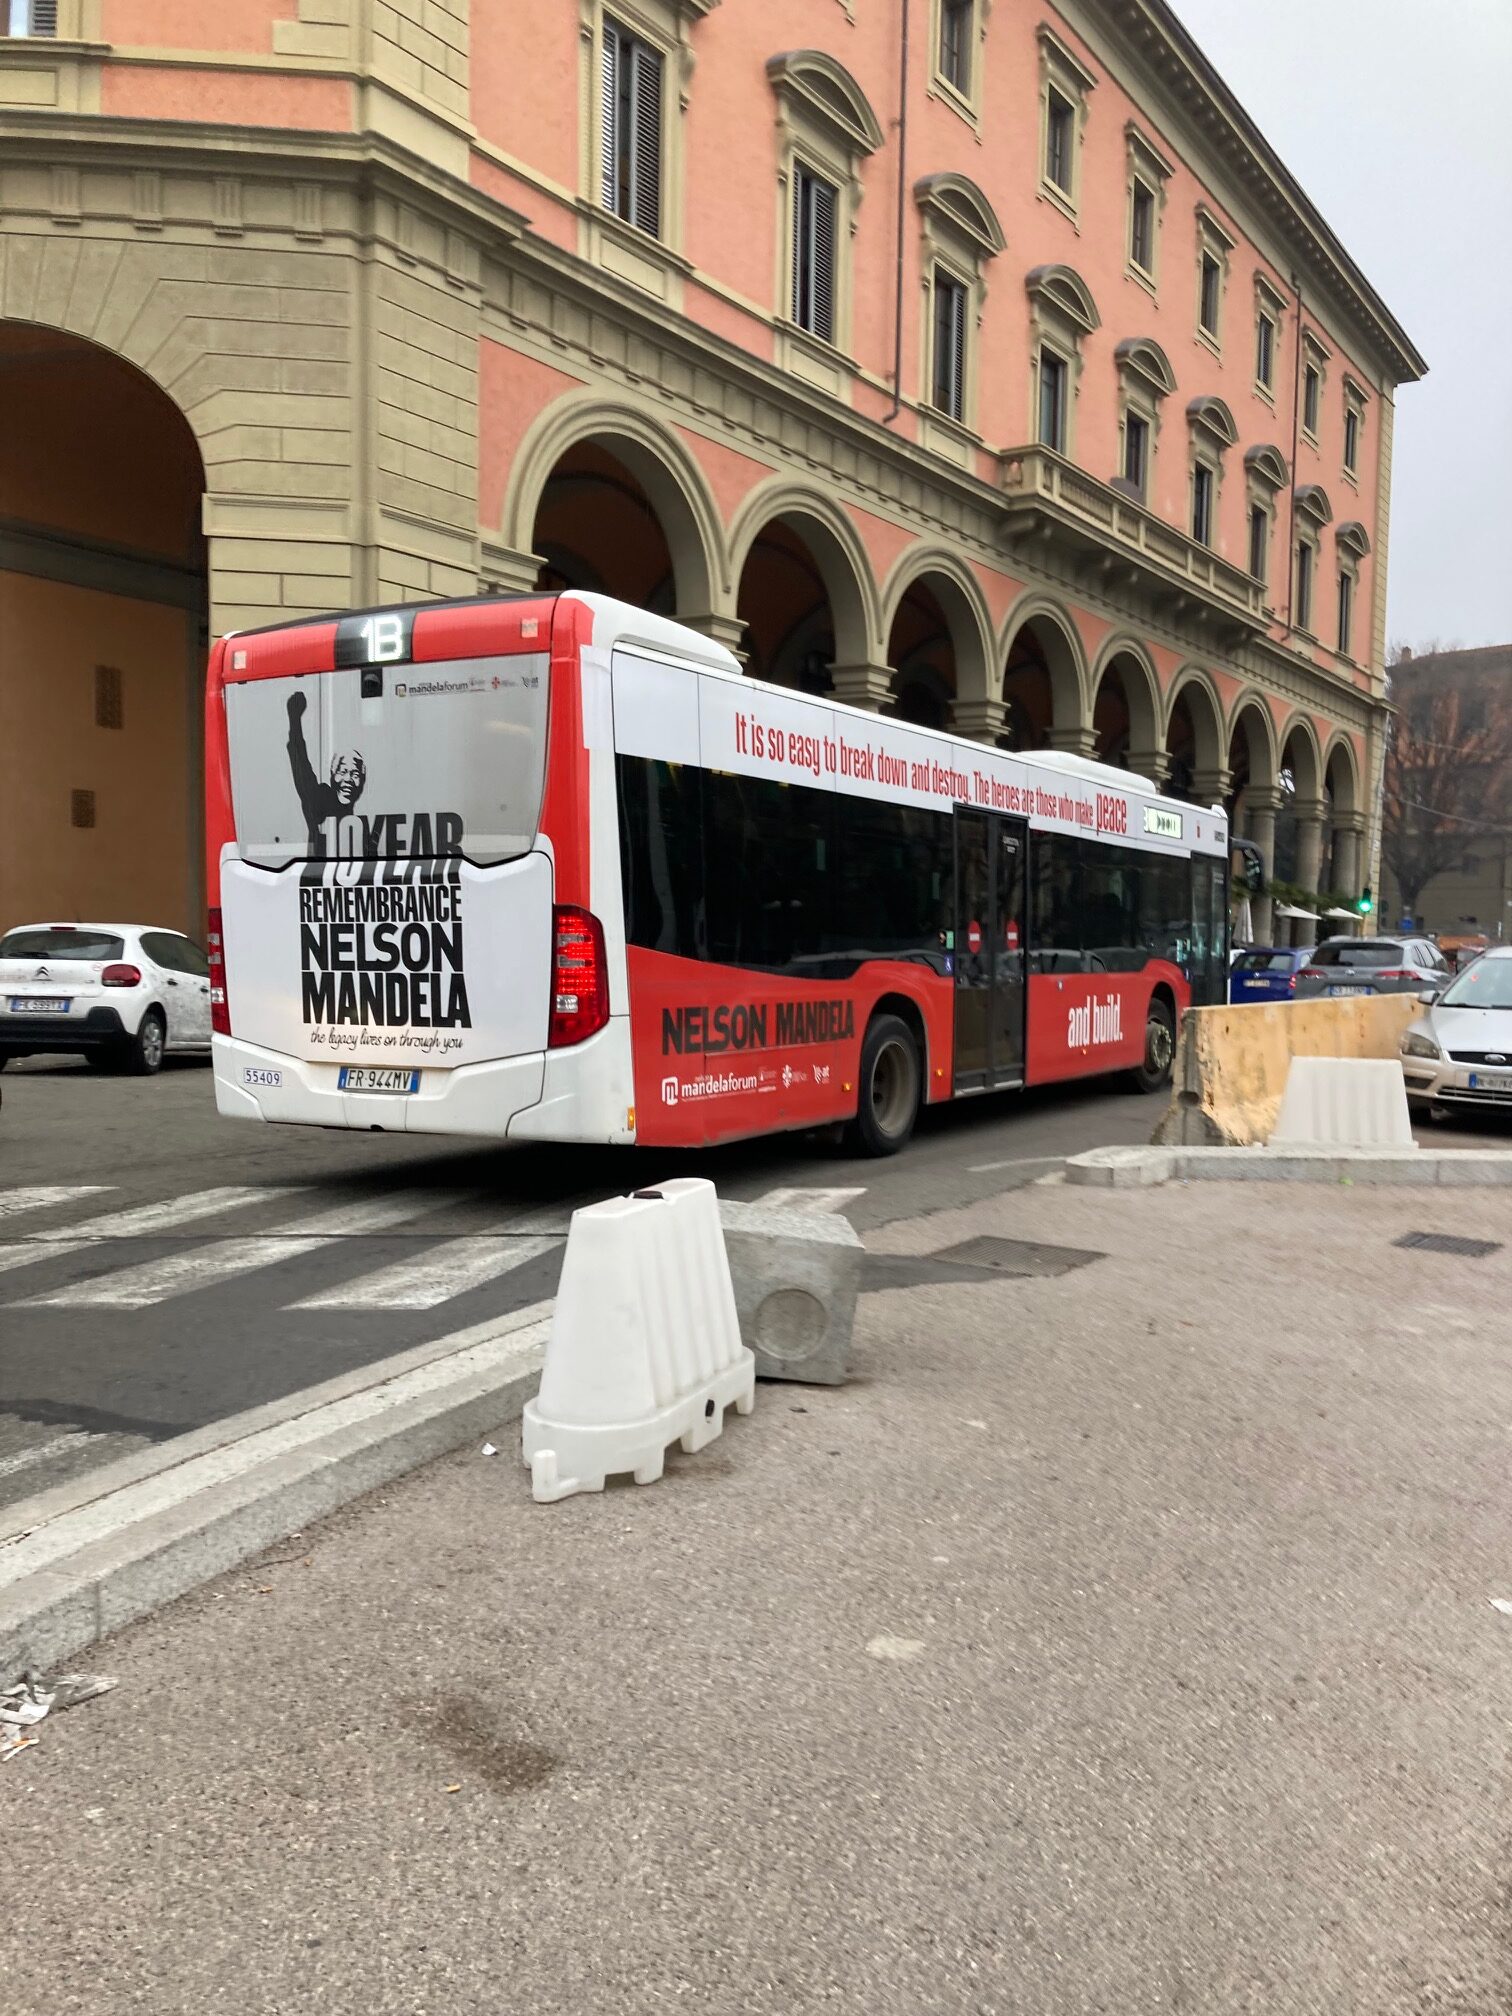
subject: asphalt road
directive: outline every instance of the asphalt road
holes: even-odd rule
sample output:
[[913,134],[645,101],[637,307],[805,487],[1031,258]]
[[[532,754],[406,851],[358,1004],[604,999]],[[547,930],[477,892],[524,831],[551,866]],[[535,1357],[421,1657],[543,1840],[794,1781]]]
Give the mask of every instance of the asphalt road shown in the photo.
[[[71,1060],[34,1060],[6,1070],[0,1092],[0,1508],[102,1463],[551,1295],[571,1207],[680,1172],[710,1174],[727,1197],[753,1199],[782,1189],[821,1190],[860,1230],[971,1203],[1034,1181],[1066,1156],[1094,1146],[1147,1140],[1163,1105],[1108,1082],[974,1100],[925,1115],[911,1148],[892,1161],[850,1160],[824,1140],[788,1135],[703,1154],[526,1147],[251,1126],[216,1115],[207,1065],[183,1061],[153,1080],[100,1077]],[[1488,1117],[1476,1131],[1429,1129],[1438,1146],[1512,1139],[1512,1125]]]
[[105,1462],[552,1294],[570,1207],[676,1173],[708,1173],[729,1197],[752,1199],[783,1189],[825,1190],[859,1229],[974,1201],[1034,1180],[1067,1155],[1100,1144],[1146,1140],[1162,1104],[1107,1084],[973,1101],[926,1116],[910,1150],[892,1161],[850,1160],[825,1141],[789,1135],[694,1157],[657,1151],[547,1149],[245,1125],[216,1115],[207,1066],[183,1061],[153,1080],[96,1076],[70,1058],[12,1065],[0,1090],[0,1508]]

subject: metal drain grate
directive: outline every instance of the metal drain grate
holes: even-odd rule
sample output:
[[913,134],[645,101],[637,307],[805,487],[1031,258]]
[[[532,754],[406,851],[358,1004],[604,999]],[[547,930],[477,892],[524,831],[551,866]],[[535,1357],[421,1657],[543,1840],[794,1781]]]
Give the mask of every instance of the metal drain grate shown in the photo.
[[1404,1235],[1392,1243],[1397,1247],[1423,1250],[1466,1258],[1483,1258],[1501,1249],[1502,1242],[1492,1241],[1436,1232],[1414,1231]]
[[928,1257],[933,1260],[982,1267],[996,1272],[1023,1277],[1051,1277],[1066,1273],[1107,1256],[1099,1252],[991,1236],[979,1236],[938,1251]]

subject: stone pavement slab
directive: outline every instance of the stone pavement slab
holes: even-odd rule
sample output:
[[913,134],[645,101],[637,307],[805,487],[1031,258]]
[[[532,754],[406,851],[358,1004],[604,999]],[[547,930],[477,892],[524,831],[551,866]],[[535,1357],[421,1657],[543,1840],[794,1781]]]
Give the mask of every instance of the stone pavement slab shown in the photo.
[[853,1383],[837,1390],[763,1387],[755,1414],[654,1486],[535,1507],[514,1447],[436,1462],[103,1646],[88,1662],[121,1676],[116,1692],[43,1726],[43,1743],[0,1771],[8,1865],[29,1875],[0,1929],[6,2004],[35,2016],[66,2012],[572,2012],[969,2012],[1438,2012],[1490,2016],[1512,2005],[1506,1875],[1512,1623],[1488,1599],[1512,1594],[1505,1487],[1512,1418],[1512,1242],[1474,1262],[1392,1244],[1417,1229],[1507,1239],[1497,1194],[1176,1185],[1125,1193],[1048,1186],[881,1229],[868,1246],[908,1256],[992,1235],[1104,1254],[1066,1274],[891,1289],[861,1299]]

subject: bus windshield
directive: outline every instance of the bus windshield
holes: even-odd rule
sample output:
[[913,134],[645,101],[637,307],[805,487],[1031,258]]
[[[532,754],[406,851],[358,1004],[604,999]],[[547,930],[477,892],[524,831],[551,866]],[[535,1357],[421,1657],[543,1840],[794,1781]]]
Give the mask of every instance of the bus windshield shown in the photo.
[[226,700],[235,819],[242,859],[276,870],[296,860],[461,855],[483,864],[524,855],[534,842],[540,811],[546,759],[547,678],[545,653],[410,666],[362,668],[227,683]]

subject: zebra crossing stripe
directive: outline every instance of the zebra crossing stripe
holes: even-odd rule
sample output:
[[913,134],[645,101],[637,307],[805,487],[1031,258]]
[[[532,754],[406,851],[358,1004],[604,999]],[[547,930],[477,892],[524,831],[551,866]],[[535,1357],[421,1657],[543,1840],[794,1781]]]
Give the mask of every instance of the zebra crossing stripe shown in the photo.
[[6,1217],[89,1198],[110,1190],[116,1186],[98,1185],[73,1186],[32,1186],[0,1191],[0,1218]]
[[331,1242],[319,1236],[265,1236],[219,1239],[131,1267],[119,1269],[28,1298],[10,1306],[26,1308],[47,1307],[142,1307],[195,1291],[326,1246]]
[[91,1443],[103,1439],[100,1435],[85,1430],[69,1430],[64,1433],[31,1445],[8,1457],[0,1458],[0,1478],[10,1476],[22,1470],[67,1454],[74,1453]]
[[793,1209],[837,1214],[851,1201],[865,1194],[865,1186],[855,1187],[819,1188],[779,1188],[771,1190],[756,1200],[761,1206],[776,1209]]
[[560,1236],[550,1234],[524,1237],[504,1235],[463,1236],[443,1239],[425,1254],[333,1286],[287,1306],[296,1310],[343,1309],[428,1309],[518,1269],[563,1243]]
[[339,1237],[372,1234],[392,1229],[438,1210],[454,1200],[449,1193],[410,1191],[397,1194],[353,1201],[303,1215],[291,1223],[290,1230],[297,1235],[314,1234]]
[[37,1244],[81,1240],[120,1239],[173,1233],[182,1227],[222,1213],[259,1204],[280,1203],[304,1194],[306,1186],[229,1186],[164,1200],[74,1224],[66,1228],[27,1235]]
[[84,1239],[69,1238],[44,1243],[34,1240],[0,1247],[0,1273],[24,1266],[33,1266],[87,1249],[92,1242]]

